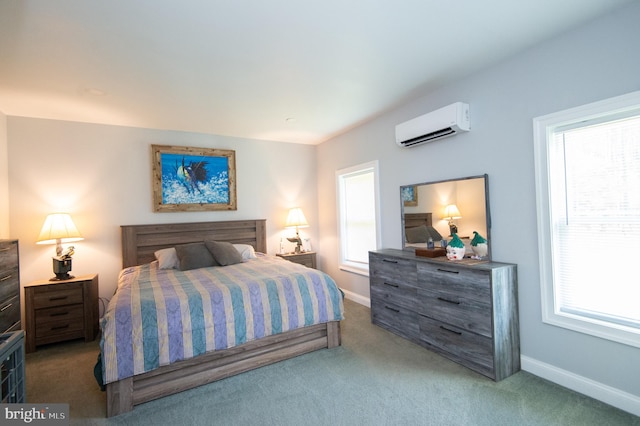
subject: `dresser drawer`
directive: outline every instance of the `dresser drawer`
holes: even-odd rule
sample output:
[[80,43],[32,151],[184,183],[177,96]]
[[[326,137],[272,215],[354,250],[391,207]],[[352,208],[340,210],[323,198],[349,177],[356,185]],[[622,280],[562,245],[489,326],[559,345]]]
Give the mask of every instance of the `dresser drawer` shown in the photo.
[[414,260],[404,259],[399,257],[387,256],[370,252],[369,261],[369,270],[370,278],[378,279],[388,283],[403,284],[413,286],[417,286],[417,277],[416,264]]
[[18,246],[17,241],[9,241],[0,244],[0,278],[3,274],[3,272],[9,264],[9,269],[12,269],[18,265]]
[[15,326],[20,324],[21,316],[21,311],[19,294],[16,294],[15,296],[3,301],[0,305],[0,331],[9,330],[13,328],[20,328]]
[[463,297],[485,303],[491,303],[491,279],[490,274],[486,271],[461,268],[453,264],[434,264],[420,263],[417,267],[417,273],[421,288],[425,288],[439,293],[446,297]]
[[19,275],[19,271],[18,267],[14,267],[16,268],[11,268],[0,271],[0,305],[4,301],[16,296],[19,295],[20,290]]
[[493,337],[492,328],[493,323],[492,318],[492,308],[488,300],[480,301],[470,298],[464,297],[459,294],[449,294],[421,288],[418,291],[420,303],[418,304],[420,314],[458,327],[472,332],[481,334],[489,338]]
[[74,304],[83,304],[83,294],[82,287],[77,284],[53,284],[51,285],[35,288],[34,293],[34,309],[48,308],[50,307]]
[[418,339],[420,334],[418,322],[418,316],[416,312],[391,303],[372,298],[371,303],[371,307],[372,323],[389,330],[403,337],[414,340]]
[[370,292],[371,299],[377,299],[383,302],[390,303],[400,306],[413,311],[417,311],[417,304],[416,304],[418,296],[417,288],[401,282],[390,282],[380,278],[370,278]]
[[420,334],[420,339],[424,342],[439,349],[450,356],[455,360],[459,362],[463,360],[465,364],[479,372],[493,378],[494,370],[493,343],[491,339],[426,317],[420,316],[419,320]]

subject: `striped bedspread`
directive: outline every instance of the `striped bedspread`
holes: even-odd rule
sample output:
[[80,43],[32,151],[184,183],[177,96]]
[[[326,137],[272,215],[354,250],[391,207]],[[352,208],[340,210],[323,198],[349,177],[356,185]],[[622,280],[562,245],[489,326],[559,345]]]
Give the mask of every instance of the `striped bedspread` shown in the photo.
[[334,281],[326,274],[276,257],[258,254],[258,258],[234,265],[182,271],[158,269],[156,262],[123,270],[120,275],[117,292],[111,300],[101,322],[102,332],[101,342],[103,378],[105,384],[138,374],[210,351],[224,349],[267,336],[314,324],[343,319],[344,308],[341,292]]

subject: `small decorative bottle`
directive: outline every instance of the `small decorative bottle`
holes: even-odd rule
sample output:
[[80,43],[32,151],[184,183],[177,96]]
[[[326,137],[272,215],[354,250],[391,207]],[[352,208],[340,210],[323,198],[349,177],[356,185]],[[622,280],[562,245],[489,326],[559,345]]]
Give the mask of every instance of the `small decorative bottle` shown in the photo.
[[435,248],[433,239],[430,236],[427,243],[427,248],[429,249],[433,249]]

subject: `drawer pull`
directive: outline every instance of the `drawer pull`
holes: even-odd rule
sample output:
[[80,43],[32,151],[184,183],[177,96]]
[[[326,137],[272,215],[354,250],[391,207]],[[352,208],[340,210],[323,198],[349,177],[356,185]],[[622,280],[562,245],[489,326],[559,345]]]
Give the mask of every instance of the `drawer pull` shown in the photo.
[[390,286],[395,288],[399,288],[399,285],[392,283],[384,282],[384,285]]
[[4,311],[9,308],[13,305],[13,303],[9,303],[9,304],[5,306],[0,309],[0,312]]
[[440,297],[437,298],[437,299],[444,302],[448,302],[447,303],[459,305],[462,302],[456,301],[455,301]]
[[68,298],[68,296],[62,296],[58,297],[53,297],[49,298],[49,301],[55,301],[64,300]]
[[62,312],[58,313],[53,313],[49,315],[52,317],[61,316],[65,316],[69,314],[69,312]]
[[4,277],[0,278],[0,282],[8,280],[8,279],[12,278],[12,274],[11,274],[9,275],[8,275]]
[[388,307],[390,306],[385,306],[385,309],[390,310],[394,312],[398,313],[401,311],[399,310],[394,308]]
[[68,324],[66,325],[54,327],[51,327],[52,332],[54,330],[59,330],[69,328],[69,325]]
[[444,326],[440,326],[440,328],[451,333],[453,333],[457,335],[462,335],[462,333],[454,330],[452,330]]
[[382,259],[383,261],[384,262],[397,264],[399,262],[396,260],[386,259]]
[[450,273],[455,274],[459,274],[459,271],[445,270],[447,269],[438,268],[437,270],[440,272]]

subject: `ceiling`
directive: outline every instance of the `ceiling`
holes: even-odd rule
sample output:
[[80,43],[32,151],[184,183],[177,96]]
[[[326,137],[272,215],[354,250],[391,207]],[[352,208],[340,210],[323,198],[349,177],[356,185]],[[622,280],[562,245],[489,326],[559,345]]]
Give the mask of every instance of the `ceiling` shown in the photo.
[[96,0],[0,0],[0,111],[7,115],[206,133],[296,143],[316,144],[352,128],[400,104],[478,70],[634,0],[463,0],[453,1],[431,0],[140,0],[118,1]]

